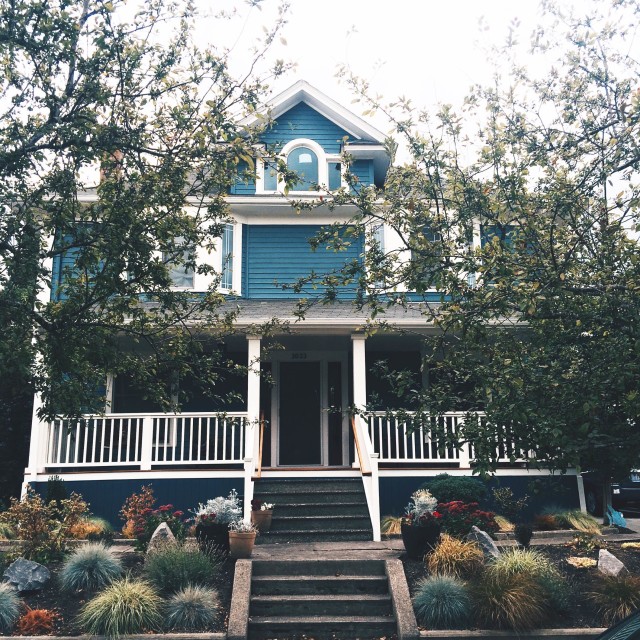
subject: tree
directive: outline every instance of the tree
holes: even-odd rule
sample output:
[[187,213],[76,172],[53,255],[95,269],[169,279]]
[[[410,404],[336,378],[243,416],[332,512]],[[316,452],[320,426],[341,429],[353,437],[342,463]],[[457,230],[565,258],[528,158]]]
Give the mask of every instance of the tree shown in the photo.
[[[424,338],[425,360],[432,381],[427,389],[407,388],[408,376],[389,371],[401,394],[414,393],[426,413],[465,409],[486,412],[486,419],[468,418],[461,439],[474,442],[475,471],[487,474],[497,467],[495,439],[505,437],[515,443],[511,457],[525,456],[529,464],[564,470],[570,467],[598,469],[607,477],[621,476],[640,463],[640,249],[636,238],[640,229],[640,65],[628,52],[630,29],[635,29],[640,3],[628,0],[597,6],[584,19],[565,14],[550,2],[545,5],[550,26],[536,28],[532,54],[558,55],[537,79],[516,64],[491,87],[474,87],[459,113],[445,104],[434,115],[414,109],[406,98],[386,105],[365,82],[344,70],[344,76],[368,111],[384,111],[392,120],[410,159],[390,169],[385,187],[353,189],[336,197],[336,204],[352,202],[360,208],[350,227],[368,235],[370,248],[360,269],[352,268],[339,279],[359,282],[358,306],[367,308],[382,327],[387,306],[421,300],[425,320],[440,329],[439,335]],[[397,235],[397,247],[380,247],[371,229],[383,222]],[[340,227],[336,224],[313,241],[332,241]],[[555,40],[559,29],[567,33],[557,50],[545,40]],[[441,292],[435,303],[430,290]]]
[[[25,464],[13,446],[25,443],[30,422],[29,399],[39,392],[41,418],[60,413],[71,415],[103,408],[105,375],[127,372],[162,406],[170,405],[173,378],[195,372],[203,385],[210,386],[229,365],[222,352],[210,346],[231,330],[234,313],[220,313],[219,270],[196,259],[197,250],[213,252],[228,215],[224,197],[242,161],[250,162],[252,137],[238,127],[239,116],[258,108],[268,74],[280,74],[287,66],[278,61],[272,70],[255,71],[285,19],[283,12],[258,47],[248,75],[235,79],[227,69],[228,52],[195,46],[191,34],[196,15],[190,1],[152,0],[135,13],[121,0],[28,0],[0,0],[0,212],[0,418],[4,429],[0,465],[15,484]],[[210,278],[207,294],[195,297],[172,289],[171,269]],[[54,289],[51,301],[42,294],[47,285]]]

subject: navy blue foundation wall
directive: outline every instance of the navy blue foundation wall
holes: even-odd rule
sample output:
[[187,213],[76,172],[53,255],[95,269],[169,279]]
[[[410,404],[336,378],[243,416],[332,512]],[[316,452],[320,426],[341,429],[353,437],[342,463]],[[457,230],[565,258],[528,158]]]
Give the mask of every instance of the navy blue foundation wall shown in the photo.
[[[486,481],[489,497],[486,503],[480,506],[486,509],[497,509],[491,498],[491,488],[508,487],[512,489],[515,497],[519,497],[525,494],[529,496],[528,504],[522,515],[526,519],[530,519],[546,507],[555,506],[568,509],[579,508],[579,500],[577,480],[576,476],[493,476]],[[380,477],[380,497],[381,515],[403,515],[410,498],[411,494],[424,484],[428,484],[429,478],[422,476],[405,476],[401,477]]]
[[[165,504],[172,504],[175,508],[183,511],[187,514],[196,508],[199,503],[218,496],[227,496],[234,487],[241,497],[243,493],[243,478],[187,478],[185,479],[158,479],[144,480],[120,479],[91,481],[87,480],[65,480],[65,486],[68,493],[77,492],[89,503],[92,514],[107,519],[117,531],[122,527],[123,523],[118,514],[126,498],[135,492],[139,492],[143,485],[151,485],[156,499],[156,507]],[[42,495],[46,495],[47,482],[33,484],[34,489]]]

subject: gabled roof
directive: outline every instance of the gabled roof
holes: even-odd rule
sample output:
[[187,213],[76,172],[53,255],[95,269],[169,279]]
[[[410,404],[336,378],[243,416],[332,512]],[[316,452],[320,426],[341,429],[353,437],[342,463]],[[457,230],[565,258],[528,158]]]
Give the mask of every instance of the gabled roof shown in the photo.
[[[300,80],[271,100],[267,106],[271,119],[276,119],[300,103],[304,103],[351,135],[353,139],[345,143],[344,148],[354,159],[372,159],[374,166],[374,183],[380,187],[384,182],[390,162],[390,158],[384,145],[386,136],[377,129],[304,80]],[[264,122],[258,114],[248,116],[241,121],[241,125],[248,128],[255,124]]]
[[[358,143],[371,143],[382,145],[386,137],[384,134],[368,123],[304,80],[300,80],[290,87],[273,98],[268,105],[271,117],[275,119],[289,110],[300,102],[304,102],[314,109],[319,113],[339,126],[356,138]],[[241,124],[248,127],[259,121],[259,117],[251,115],[242,120]]]

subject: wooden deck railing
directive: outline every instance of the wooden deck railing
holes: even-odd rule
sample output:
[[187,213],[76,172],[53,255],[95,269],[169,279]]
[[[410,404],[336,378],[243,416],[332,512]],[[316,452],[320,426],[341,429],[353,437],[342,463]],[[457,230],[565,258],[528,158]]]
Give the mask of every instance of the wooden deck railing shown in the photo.
[[[453,412],[435,416],[406,412],[396,415],[392,413],[376,412],[367,416],[368,432],[374,451],[378,453],[380,462],[397,464],[402,463],[449,463],[460,468],[469,468],[474,453],[472,444],[465,442],[459,445],[462,435],[462,427],[467,414],[460,412]],[[517,445],[505,428],[501,436],[496,438],[495,446],[496,462],[507,463],[526,458],[526,454]],[[477,419],[484,420],[484,414],[477,413]]]
[[221,465],[242,463],[244,456],[246,420],[246,413],[226,413],[138,414],[124,414],[88,415],[73,421],[62,418],[54,419],[47,427],[45,467],[138,467],[142,469],[158,466],[201,465]]

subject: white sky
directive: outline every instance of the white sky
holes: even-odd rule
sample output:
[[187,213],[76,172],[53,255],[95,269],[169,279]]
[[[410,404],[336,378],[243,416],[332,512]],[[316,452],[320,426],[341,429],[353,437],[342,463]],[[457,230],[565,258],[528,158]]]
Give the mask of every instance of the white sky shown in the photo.
[[[490,46],[504,43],[513,19],[519,20],[522,44],[528,45],[530,32],[540,19],[539,0],[450,0],[443,2],[426,0],[290,0],[289,20],[283,32],[288,46],[277,45],[269,55],[272,59],[283,58],[295,62],[298,67],[272,85],[276,93],[302,78],[359,115],[363,107],[351,104],[352,94],[335,76],[337,66],[346,62],[357,75],[367,78],[375,91],[390,101],[401,95],[409,97],[416,106],[431,108],[438,102],[460,103],[472,83],[490,81],[493,72],[487,62]],[[240,0],[199,0],[199,7],[210,15],[222,6],[225,10],[238,9],[238,18],[224,26],[224,33],[220,32],[220,23],[208,18],[200,20],[201,38],[234,45],[230,62],[241,67],[248,59],[247,51],[262,26],[273,23],[275,0],[265,0],[259,10]],[[389,128],[383,120],[371,122],[386,132]],[[571,0],[560,0],[560,4],[569,5]]]

